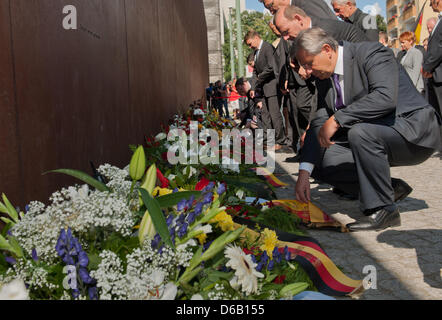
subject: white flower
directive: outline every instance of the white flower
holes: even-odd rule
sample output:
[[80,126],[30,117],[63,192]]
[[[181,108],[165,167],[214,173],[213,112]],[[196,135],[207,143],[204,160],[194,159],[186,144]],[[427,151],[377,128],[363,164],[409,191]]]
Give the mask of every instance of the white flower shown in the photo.
[[170,282],[163,287],[162,293],[160,293],[160,300],[174,300],[177,294],[177,287],[174,283]]
[[244,195],[244,191],[241,189],[240,189],[236,192],[236,195],[239,199],[243,199]]
[[166,133],[159,133],[157,136],[156,134],[155,141],[160,141],[166,139],[167,137]]
[[194,228],[194,231],[201,231],[206,234],[212,233],[213,229],[212,231],[212,225],[208,224],[203,226],[201,225],[199,225]]
[[258,265],[253,262],[250,255],[246,255],[241,248],[235,245],[231,246],[231,245],[226,247],[224,254],[229,261],[227,262],[226,266],[231,268],[235,271],[235,275],[238,279],[238,283],[242,286],[242,291],[249,295],[252,293],[258,293],[258,278],[262,278],[265,276],[254,268]]
[[11,282],[2,286],[0,289],[0,300],[29,300],[29,295],[28,290],[27,290],[23,280],[17,279],[16,279]]
[[204,116],[204,112],[200,109],[195,109],[193,115],[196,116]]
[[194,294],[191,298],[191,300],[204,300],[202,296],[199,294]]
[[87,198],[89,194],[89,188],[87,184],[85,184],[77,190],[75,187],[69,187],[68,190],[70,197],[73,201],[79,201],[87,199]]

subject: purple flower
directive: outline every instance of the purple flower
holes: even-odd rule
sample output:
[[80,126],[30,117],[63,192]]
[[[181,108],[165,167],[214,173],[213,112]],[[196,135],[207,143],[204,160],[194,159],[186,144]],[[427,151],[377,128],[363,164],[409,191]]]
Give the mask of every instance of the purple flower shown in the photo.
[[187,204],[187,200],[185,199],[181,200],[177,205],[177,210],[180,211],[184,211],[186,208]]
[[203,205],[210,204],[212,202],[213,196],[211,193],[207,193],[206,195],[205,193],[202,203]]
[[179,238],[183,238],[187,233],[188,225],[187,223],[183,223],[178,232],[178,234]]
[[12,257],[6,256],[5,258],[6,262],[12,265],[16,264],[16,259]]
[[85,284],[90,284],[94,283],[94,279],[90,277],[89,273],[86,268],[80,267],[78,271],[80,278]]
[[274,267],[275,263],[275,262],[274,260],[270,260],[270,261],[267,267],[267,270],[272,271]]
[[195,213],[198,217],[202,212],[203,204],[200,202],[198,202],[195,207],[194,210]]
[[196,215],[197,214],[194,211],[190,212],[187,216],[187,221],[190,225],[191,224],[195,221]]
[[277,247],[276,246],[272,253],[273,257],[273,259],[274,259],[276,263],[280,263],[282,259],[282,257]]
[[214,189],[215,185],[215,183],[213,182],[209,182],[209,183],[204,189],[203,187],[202,193],[209,193]]
[[291,259],[291,255],[289,251],[287,246],[285,246],[284,251],[284,257],[286,261],[290,261]]
[[268,256],[266,251],[264,251],[261,257],[261,260],[259,260],[265,264],[266,263],[267,263],[269,257]]
[[37,252],[35,248],[32,250],[32,258],[34,261],[38,261],[39,260]]
[[97,287],[90,287],[88,290],[89,298],[92,300],[98,300],[98,294]]
[[226,185],[223,183],[221,183],[217,190],[218,195],[221,195],[226,192]]
[[261,272],[265,264],[263,261],[260,261],[257,266],[256,269],[258,272]]

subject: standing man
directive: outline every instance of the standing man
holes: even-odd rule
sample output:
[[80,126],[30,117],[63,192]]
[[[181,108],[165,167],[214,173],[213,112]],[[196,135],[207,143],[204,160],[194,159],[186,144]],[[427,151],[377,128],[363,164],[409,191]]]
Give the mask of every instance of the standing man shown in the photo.
[[356,0],[331,0],[331,3],[337,16],[346,22],[352,24],[364,32],[369,40],[370,41],[379,41],[379,33],[377,28],[376,17],[365,13],[356,7]]
[[255,65],[253,73],[253,86],[250,94],[253,99],[257,89],[262,89],[264,97],[263,101],[262,118],[265,128],[266,129],[275,129],[275,151],[280,150],[285,143],[286,138],[284,133],[283,120],[280,108],[278,96],[278,81],[276,77],[277,67],[274,54],[275,48],[270,44],[262,40],[259,34],[255,30],[251,30],[244,36],[244,41],[251,49],[255,50]]
[[338,20],[330,8],[324,0],[263,0],[259,0],[271,13],[273,15],[280,9],[291,5],[296,6],[302,9],[310,16],[314,16],[321,19],[327,19]]
[[430,0],[430,6],[432,7],[433,11],[439,14],[438,20],[429,38],[428,45],[428,49],[424,58],[423,69],[423,74],[424,78],[428,79],[428,98],[429,102],[441,116],[442,110],[441,111],[442,103],[442,25],[441,21],[442,17],[442,0]]
[[430,33],[430,36],[438,20],[437,18],[433,17],[432,17],[428,19],[426,24],[429,35]]
[[341,45],[320,28],[314,28],[303,32],[298,36],[296,57],[300,64],[307,72],[317,77],[318,103],[318,110],[307,134],[302,152],[298,179],[295,190],[297,199],[303,202],[310,202],[310,175],[339,188],[350,194],[359,193],[360,207],[366,218],[348,225],[349,231],[380,230],[401,224],[399,213],[394,201],[403,200],[412,190],[406,183],[398,179],[391,179],[389,166],[409,166],[421,163],[429,158],[442,144],[440,132],[441,120],[434,110],[416,90],[405,71],[396,61],[391,51],[377,42],[350,43],[345,42]]

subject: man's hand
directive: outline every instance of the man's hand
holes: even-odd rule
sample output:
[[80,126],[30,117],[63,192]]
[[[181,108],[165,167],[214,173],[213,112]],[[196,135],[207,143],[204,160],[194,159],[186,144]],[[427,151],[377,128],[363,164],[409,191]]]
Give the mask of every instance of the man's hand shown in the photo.
[[251,90],[250,93],[251,100],[252,99],[256,98],[255,97],[255,91]]
[[290,90],[289,92],[288,85],[288,80],[286,80],[284,86],[284,88],[281,88],[281,92],[285,95],[289,94]]
[[262,101],[261,101],[257,103],[257,107],[260,109],[262,109],[263,105]]
[[320,130],[318,137],[319,142],[321,146],[327,148],[334,144],[336,144],[335,143],[331,141],[332,136],[336,133],[339,127],[339,126],[334,119],[334,115],[326,121]]
[[428,79],[433,77],[433,74],[429,72],[423,71],[422,74],[424,78]]
[[309,172],[304,170],[300,170],[299,173],[297,182],[295,187],[295,191],[296,199],[304,203],[308,203],[310,200],[310,182],[309,180],[310,176]]

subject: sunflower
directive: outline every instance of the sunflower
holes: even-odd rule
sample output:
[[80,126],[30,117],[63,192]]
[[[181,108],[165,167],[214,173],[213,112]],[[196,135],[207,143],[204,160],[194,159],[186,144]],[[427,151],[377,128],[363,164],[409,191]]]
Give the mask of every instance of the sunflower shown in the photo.
[[230,245],[226,247],[224,252],[225,256],[229,260],[226,264],[227,267],[231,267],[235,272],[235,276],[237,279],[236,283],[241,285],[242,291],[249,295],[252,293],[258,293],[258,278],[262,278],[265,276],[254,268],[258,265],[252,261],[251,255],[245,254],[241,248],[235,245]]

